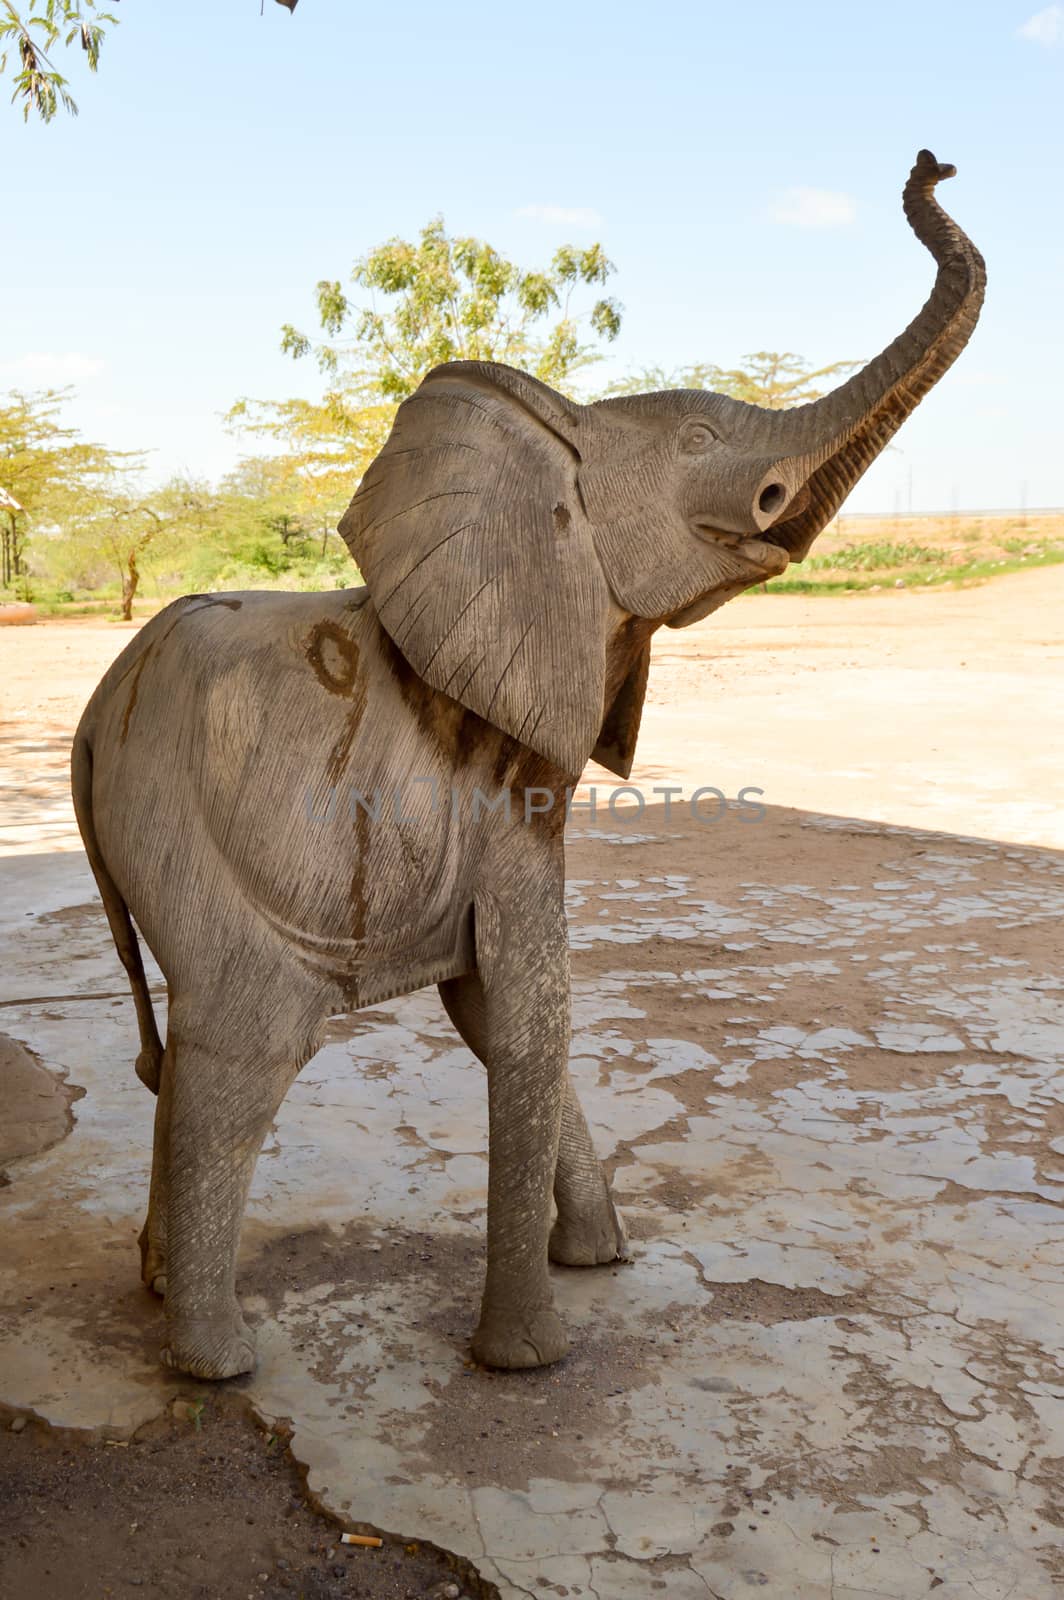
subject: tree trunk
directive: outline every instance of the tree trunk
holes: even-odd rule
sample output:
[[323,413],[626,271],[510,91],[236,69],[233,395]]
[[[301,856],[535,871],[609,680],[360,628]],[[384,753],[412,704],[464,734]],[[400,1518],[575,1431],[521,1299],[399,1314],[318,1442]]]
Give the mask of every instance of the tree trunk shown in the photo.
[[127,569],[122,578],[122,589],[121,612],[124,621],[133,621],[132,607],[139,582],[139,572],[137,564],[135,551],[130,551],[127,560]]
[[19,536],[18,517],[18,511],[9,511],[10,530],[9,539],[9,549],[7,561],[7,581],[10,582],[20,576],[22,572],[21,546],[22,542]]

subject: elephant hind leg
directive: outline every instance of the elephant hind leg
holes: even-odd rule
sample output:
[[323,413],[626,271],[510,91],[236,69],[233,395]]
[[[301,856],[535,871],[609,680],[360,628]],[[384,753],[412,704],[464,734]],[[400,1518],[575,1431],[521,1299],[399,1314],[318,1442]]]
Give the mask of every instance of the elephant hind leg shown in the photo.
[[[597,1154],[571,1078],[566,1072],[558,1155],[553,1188],[557,1217],[549,1237],[549,1257],[557,1265],[590,1266],[628,1258],[628,1240],[625,1226],[612,1198],[608,1177]],[[484,1062],[486,1051],[483,990],[477,974],[443,982],[438,988],[445,1008],[465,1044]]]
[[202,1379],[225,1379],[254,1368],[254,1338],[240,1311],[235,1289],[237,1251],[246,1200],[261,1143],[292,1080],[317,1045],[312,1029],[300,1034],[275,1023],[272,1028],[247,996],[242,1003],[229,996],[193,1006],[176,1002],[172,1008],[166,1055],[170,1107],[166,1134],[166,1342],[161,1356],[165,1365]]
[[604,1167],[596,1154],[588,1126],[570,1077],[563,1102],[561,1136],[554,1188],[554,1197],[558,1214],[549,1238],[549,1255],[553,1263],[570,1266],[590,1266],[628,1258],[628,1237],[624,1222],[616,1208]]

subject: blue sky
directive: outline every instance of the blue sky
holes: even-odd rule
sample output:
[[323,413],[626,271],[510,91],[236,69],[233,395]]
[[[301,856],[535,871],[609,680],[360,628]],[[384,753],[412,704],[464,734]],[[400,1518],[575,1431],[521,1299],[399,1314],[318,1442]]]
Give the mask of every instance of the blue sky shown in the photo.
[[835,3],[578,3],[503,4],[302,0],[293,16],[272,1],[186,0],[180,6],[125,0],[94,80],[74,61],[71,76],[82,115],[41,127],[0,106],[0,168],[4,175],[0,387],[75,382],[74,418],[89,435],[117,447],[150,449],[153,477],[179,469],[217,475],[241,452],[219,417],[240,394],[274,398],[316,391],[316,371],[278,353],[282,321],[310,328],[316,280],[344,275],[361,252],[442,212],[451,231],[478,233],[528,266],[546,261],[559,243],[601,241],[619,269],[611,287],[625,308],[623,332],[594,382],[648,363],[734,362],[751,349],[792,349],[817,362],[874,355],[915,314],[930,288],[934,267],[901,216],[900,187],[921,144],[960,170],[940,196],[987,256],[990,287],[982,321],[967,351],[852,495],[851,510],[893,510],[915,508],[1064,505],[1060,359],[1064,341],[1064,7],[1030,0],[903,0],[888,7]]

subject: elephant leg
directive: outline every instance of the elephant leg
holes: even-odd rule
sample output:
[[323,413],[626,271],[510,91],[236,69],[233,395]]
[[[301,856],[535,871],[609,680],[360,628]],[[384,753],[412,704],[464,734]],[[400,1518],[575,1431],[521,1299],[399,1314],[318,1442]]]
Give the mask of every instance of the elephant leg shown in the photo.
[[[606,1172],[599,1160],[572,1079],[567,1069],[553,1192],[558,1215],[549,1238],[549,1258],[556,1263],[571,1266],[597,1265],[628,1256],[628,1240],[624,1223],[615,1206]],[[479,977],[474,974],[442,983],[438,988],[445,1008],[464,1042],[483,1063],[485,1056],[483,1011],[484,997]]]
[[[474,1048],[487,1068],[489,1107],[488,1263],[480,1320],[471,1345],[475,1358],[489,1366],[512,1369],[539,1366],[560,1359],[568,1350],[567,1336],[554,1308],[548,1270],[548,1239],[551,1217],[551,1193],[557,1158],[567,1066],[569,1030],[568,953],[562,925],[545,940],[537,939],[525,922],[519,938],[504,939],[504,950],[492,964],[491,978],[455,980],[440,986],[449,1010],[453,1003],[465,1026],[470,1013],[476,1013]],[[454,992],[459,984],[465,987],[466,1006]]]
[[[245,1203],[262,1141],[288,1087],[314,1047],[276,1026],[267,1032],[251,998],[236,1001],[231,996],[171,1009],[165,1068],[171,1078],[166,1221],[166,1341],[161,1358],[167,1366],[203,1379],[224,1379],[253,1369],[255,1340],[242,1315],[235,1293],[236,1260]],[[233,1018],[228,1027],[219,1027],[219,1016]]]
[[614,1203],[607,1175],[595,1151],[588,1126],[569,1075],[563,1106],[559,1157],[554,1186],[554,1194],[558,1215],[550,1236],[549,1251],[551,1260],[561,1265],[584,1266],[601,1264],[628,1257],[628,1235],[623,1221]]
[[173,1075],[168,1066],[168,1054],[164,1051],[160,1068],[154,1125],[153,1154],[147,1216],[138,1240],[141,1257],[141,1277],[145,1285],[159,1296],[166,1294],[166,1248],[168,1201],[169,1143]]

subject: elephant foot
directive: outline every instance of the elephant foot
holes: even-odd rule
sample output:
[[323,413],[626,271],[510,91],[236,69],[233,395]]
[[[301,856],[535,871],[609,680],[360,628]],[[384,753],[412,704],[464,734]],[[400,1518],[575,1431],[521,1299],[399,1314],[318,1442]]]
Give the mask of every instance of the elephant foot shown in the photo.
[[146,1287],[159,1296],[165,1296],[166,1288],[166,1277],[165,1258],[161,1247],[151,1241],[149,1222],[146,1221],[138,1238],[141,1258],[141,1278]]
[[592,1266],[629,1258],[628,1237],[624,1222],[607,1192],[594,1210],[581,1214],[559,1216],[550,1234],[548,1250],[550,1260],[556,1264],[574,1267]]
[[167,1342],[161,1352],[162,1363],[170,1369],[208,1380],[222,1380],[253,1371],[255,1364],[255,1339],[237,1307],[227,1315],[212,1319],[201,1319],[173,1316],[169,1318]]
[[569,1341],[562,1323],[554,1309],[548,1306],[531,1311],[493,1312],[483,1315],[472,1342],[472,1354],[477,1361],[486,1366],[511,1370],[543,1366],[559,1360],[569,1352]]

